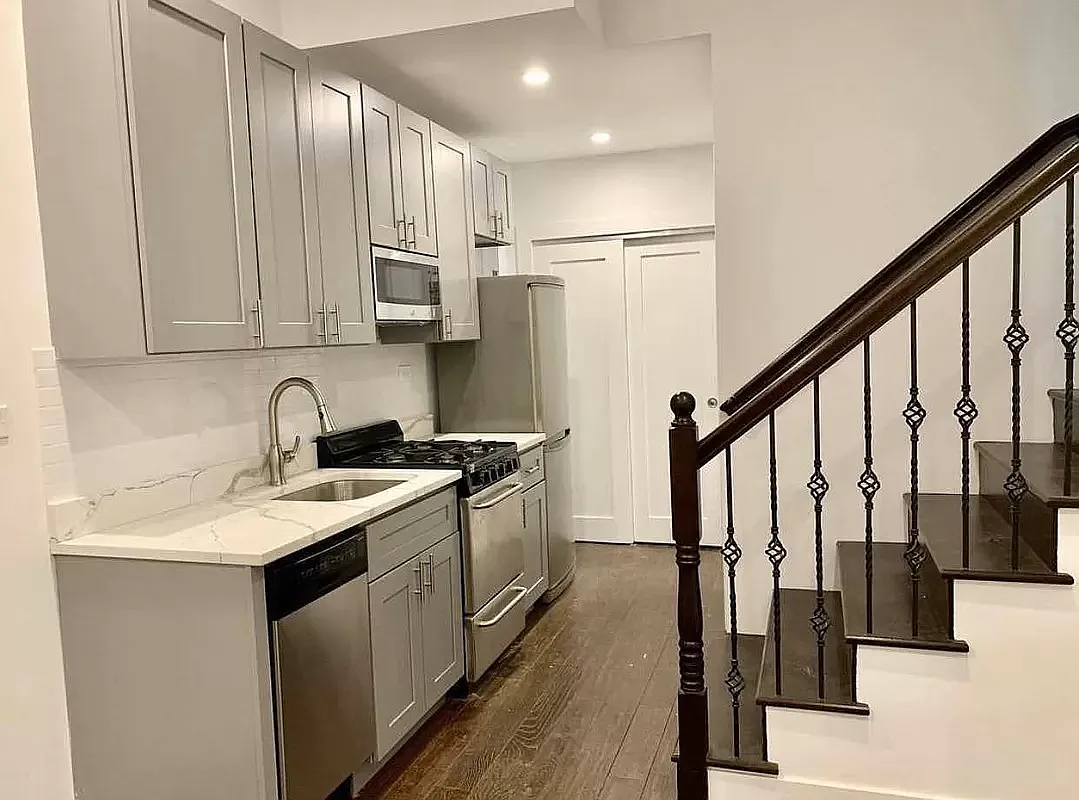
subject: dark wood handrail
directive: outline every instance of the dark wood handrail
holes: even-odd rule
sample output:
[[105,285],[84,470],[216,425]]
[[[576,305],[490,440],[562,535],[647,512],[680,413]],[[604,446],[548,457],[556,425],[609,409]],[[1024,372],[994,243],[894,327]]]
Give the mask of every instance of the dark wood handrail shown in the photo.
[[789,348],[732,394],[720,407],[723,412],[732,415],[793,369],[807,351],[818,348],[838,329],[873,301],[890,292],[915,269],[924,268],[925,256],[939,248],[940,244],[968,227],[994,199],[1013,188],[1034,168],[1079,134],[1079,114],[1056,125],[1039,138],[896,258],[845,300]]
[[734,410],[730,417],[698,443],[698,465],[705,465],[922,295],[1004,229],[1079,170],[1079,114],[1051,129],[888,267],[862,287],[723,405]]

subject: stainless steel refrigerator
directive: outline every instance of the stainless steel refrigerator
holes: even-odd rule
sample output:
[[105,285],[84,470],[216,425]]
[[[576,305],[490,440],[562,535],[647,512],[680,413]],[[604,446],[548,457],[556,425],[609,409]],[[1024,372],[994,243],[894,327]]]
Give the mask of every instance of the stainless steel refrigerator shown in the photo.
[[548,590],[543,599],[549,603],[571,583],[575,568],[572,502],[571,434],[569,416],[565,281],[551,275],[510,275],[478,279],[481,340],[471,342],[445,343],[436,348],[440,426],[444,432],[545,432],[544,454],[548,510]]

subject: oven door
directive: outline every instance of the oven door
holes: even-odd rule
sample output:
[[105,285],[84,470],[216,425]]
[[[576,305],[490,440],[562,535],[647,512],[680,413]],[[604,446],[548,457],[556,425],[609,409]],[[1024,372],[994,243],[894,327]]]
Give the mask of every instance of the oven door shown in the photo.
[[474,616],[491,600],[524,572],[524,524],[521,499],[523,483],[516,472],[477,494],[462,500],[465,612],[466,616]]
[[376,246],[372,248],[377,322],[422,322],[435,321],[441,319],[438,260],[434,257]]

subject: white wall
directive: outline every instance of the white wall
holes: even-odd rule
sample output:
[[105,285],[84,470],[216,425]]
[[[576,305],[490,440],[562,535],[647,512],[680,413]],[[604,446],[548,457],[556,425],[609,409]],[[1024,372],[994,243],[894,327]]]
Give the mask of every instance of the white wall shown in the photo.
[[0,441],[0,548],[0,642],[0,797],[40,800],[66,800],[73,796],[57,612],[45,517],[33,349],[50,347],[43,266],[30,135],[20,1],[2,0],[0,7],[0,104],[5,109],[0,121],[0,261],[0,385],[0,405],[7,406],[11,437]]
[[[949,3],[824,0],[804,7],[777,0],[730,0],[720,6],[712,48],[714,68],[717,252],[720,329],[720,381],[725,394],[734,390],[909,244],[1052,123],[1079,109],[1076,51],[1077,11],[1063,0],[1036,4],[1007,0],[955,0]],[[1061,351],[1052,333],[1061,314],[1062,197],[1057,197],[1026,224],[1023,310],[1032,340],[1023,357],[1024,438],[1038,440],[1051,435],[1045,389],[1062,381]],[[952,410],[959,393],[959,285],[954,274],[920,303],[922,401],[930,415],[922,429],[921,490],[957,491],[960,448]],[[909,433],[899,414],[908,399],[907,321],[904,315],[873,340],[876,469],[884,485],[876,501],[875,532],[882,539],[903,538],[901,495],[909,489]],[[826,574],[831,576],[832,540],[860,538],[864,524],[862,500],[854,485],[862,469],[860,353],[853,355],[822,379],[826,472],[833,488],[826,501]],[[973,434],[980,439],[1008,439],[1008,356],[1000,338],[1008,323],[1010,243],[1001,239],[976,258],[973,265],[974,394],[982,412]],[[765,431],[760,429],[735,450],[737,527],[746,558],[738,573],[743,630],[762,630],[770,592],[770,573],[762,552],[769,532]],[[790,554],[784,568],[784,585],[812,585],[812,513],[805,482],[812,468],[809,403],[806,393],[778,414],[780,523]]]
[[538,239],[562,238],[711,225],[714,219],[713,211],[712,148],[710,144],[692,147],[554,161],[515,164],[512,171],[517,263],[521,273],[531,268],[531,242]]

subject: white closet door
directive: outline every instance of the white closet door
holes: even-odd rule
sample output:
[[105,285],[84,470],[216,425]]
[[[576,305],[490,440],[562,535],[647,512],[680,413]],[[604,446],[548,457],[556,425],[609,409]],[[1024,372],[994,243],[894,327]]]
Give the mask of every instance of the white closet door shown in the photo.
[[[636,542],[673,543],[671,527],[668,430],[672,417],[669,404],[672,393],[690,391],[698,401],[695,416],[702,436],[716,427],[720,416],[718,408],[709,406],[709,398],[717,398],[718,376],[715,256],[713,237],[675,237],[627,244],[625,251],[631,424],[634,528]],[[721,458],[706,467],[701,473],[702,541],[707,544],[720,544]]]
[[619,543],[633,542],[628,402],[629,384],[625,314],[623,247],[620,240],[580,243],[562,243],[536,246],[534,254],[535,272],[558,275],[566,280],[566,293],[570,424],[572,432],[573,515],[577,540]]

